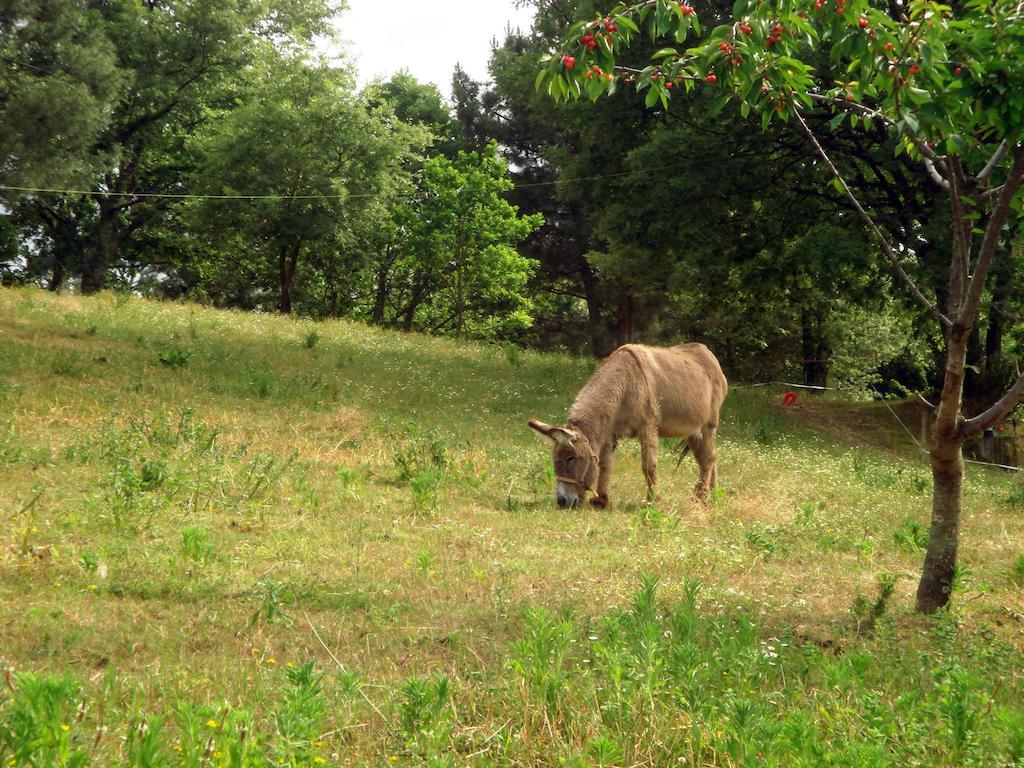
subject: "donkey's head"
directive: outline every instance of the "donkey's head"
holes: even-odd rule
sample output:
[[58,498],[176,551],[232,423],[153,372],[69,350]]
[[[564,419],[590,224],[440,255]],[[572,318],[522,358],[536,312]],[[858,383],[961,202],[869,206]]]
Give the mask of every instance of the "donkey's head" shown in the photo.
[[553,440],[553,457],[556,480],[556,500],[559,507],[564,508],[576,506],[586,500],[586,492],[594,489],[598,475],[598,458],[586,435],[579,430],[554,426],[532,419],[527,423],[532,429]]

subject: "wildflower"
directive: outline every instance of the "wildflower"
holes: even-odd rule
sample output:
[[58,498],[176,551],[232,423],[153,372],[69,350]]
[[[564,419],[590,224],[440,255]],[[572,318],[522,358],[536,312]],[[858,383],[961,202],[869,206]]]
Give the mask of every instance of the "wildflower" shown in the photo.
[[216,729],[218,727],[218,723],[215,719],[211,719],[206,722],[208,727]]
[[325,759],[319,756],[315,756],[313,759],[313,762],[321,765],[326,763]]
[[61,724],[61,727],[60,725],[62,731],[67,732],[71,729],[70,728],[67,724]]
[[271,657],[272,658],[268,658],[266,663],[270,665],[276,665],[277,663],[275,658]]

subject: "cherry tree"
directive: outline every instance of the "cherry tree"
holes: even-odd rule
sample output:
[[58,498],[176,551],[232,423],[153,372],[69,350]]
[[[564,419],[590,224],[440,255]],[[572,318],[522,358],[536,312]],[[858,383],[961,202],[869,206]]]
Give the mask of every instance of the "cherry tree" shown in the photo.
[[[563,49],[546,57],[536,83],[556,99],[598,98],[626,86],[645,92],[647,107],[666,106],[672,97],[699,88],[712,89],[722,105],[733,103],[744,116],[758,116],[765,127],[773,120],[790,121],[801,132],[877,243],[899,281],[941,329],[945,342],[944,384],[933,412],[930,458],[934,484],[930,536],[917,598],[917,610],[928,613],[948,604],[956,572],[964,479],[963,444],[1004,419],[1024,395],[1024,374],[989,407],[967,416],[963,409],[963,390],[969,340],[981,321],[992,265],[1021,243],[1024,172],[1024,5],[1018,0],[970,0],[953,8],[931,0],[736,0],[731,20],[702,37],[698,10],[686,0],[646,0],[616,6],[606,15],[578,21],[567,30]],[[883,130],[899,151],[915,157],[938,193],[948,198],[952,223],[944,289],[931,298],[913,277],[914,242],[893,242],[847,182],[805,117],[812,110],[830,110],[832,130],[844,122],[867,131]],[[627,66],[619,61],[633,40],[643,33],[664,44],[646,65]]]

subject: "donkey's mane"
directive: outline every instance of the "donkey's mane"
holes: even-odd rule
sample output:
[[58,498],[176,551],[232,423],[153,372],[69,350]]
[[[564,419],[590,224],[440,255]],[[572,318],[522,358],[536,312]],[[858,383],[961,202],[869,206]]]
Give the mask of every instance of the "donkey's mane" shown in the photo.
[[631,380],[638,372],[639,361],[621,347],[601,362],[591,378],[580,392],[569,411],[567,424],[572,427],[578,427],[587,434],[589,438],[602,444],[611,439],[614,419],[619,410],[621,402],[630,389]]

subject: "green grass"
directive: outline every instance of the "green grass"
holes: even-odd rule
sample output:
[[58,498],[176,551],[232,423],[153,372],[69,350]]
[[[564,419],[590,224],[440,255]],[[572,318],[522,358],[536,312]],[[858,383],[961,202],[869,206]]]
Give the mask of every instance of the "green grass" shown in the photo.
[[0,706],[1,765],[263,766],[276,765],[572,766],[767,765],[1023,765],[1024,756],[1024,613],[1021,479],[971,466],[968,474],[961,574],[952,610],[926,620],[911,610],[929,509],[928,469],[882,405],[809,401],[782,410],[775,391],[737,389],[726,401],[720,449],[720,491],[707,509],[690,502],[696,467],[663,453],[659,506],[647,507],[635,443],[621,445],[610,511],[556,509],[548,449],[524,424],[529,416],[559,422],[593,366],[589,361],[380,331],[344,322],[316,323],[105,295],[85,299],[0,289],[0,674],[11,672]]

